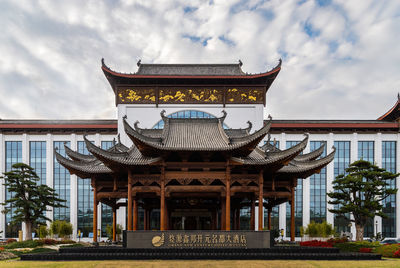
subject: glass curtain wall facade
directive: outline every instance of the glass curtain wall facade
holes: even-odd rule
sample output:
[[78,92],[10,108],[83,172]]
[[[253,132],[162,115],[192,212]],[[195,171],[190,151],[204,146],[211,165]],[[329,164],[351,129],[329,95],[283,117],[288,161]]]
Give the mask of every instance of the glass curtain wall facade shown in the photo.
[[[336,149],[334,161],[334,177],[335,179],[338,175],[345,174],[345,169],[349,166],[350,162],[350,151],[351,145],[350,141],[336,141],[335,140],[334,145]],[[342,232],[350,232],[351,227],[349,225],[350,223],[351,222],[341,217],[337,217],[335,213],[334,216],[334,223],[335,231],[340,234]],[[338,208],[338,205],[335,205],[335,208]],[[348,218],[351,215],[347,215]]]
[[[303,179],[297,179],[297,186],[295,192],[295,236],[298,237],[300,236],[300,228],[303,224]],[[290,238],[290,223],[291,211],[290,204],[288,201],[286,204],[286,236]],[[287,149],[292,147],[301,142],[299,141],[286,141],[286,147]]]
[[[12,165],[18,163],[22,162],[22,141],[5,141],[5,172],[12,171]],[[12,218],[15,212],[15,208],[11,207],[11,211],[5,215],[6,237],[18,237],[18,231],[21,230],[21,224],[11,224]],[[6,189],[5,194],[6,201],[7,200],[13,197],[13,193]]]
[[[368,161],[374,164],[374,141],[358,141],[358,159],[362,159],[366,161]],[[369,219],[364,229],[364,237],[370,237],[374,235],[374,219]]]
[[[66,207],[54,208],[53,217],[54,220],[61,220],[70,221],[70,175],[69,171],[57,162],[57,161],[54,155],[53,168],[53,185],[54,189],[58,195],[59,198],[66,201],[62,204]],[[64,144],[70,147],[70,142],[58,141],[53,141],[53,148],[57,148],[57,152],[63,156],[67,158],[65,151]]]
[[46,141],[31,141],[29,145],[30,155],[29,153],[30,158],[29,162],[31,167],[34,168],[35,171],[39,178],[38,184],[46,184]]
[[[78,225],[77,227],[81,232],[82,237],[92,237],[93,233],[93,202],[94,202],[93,198],[93,194],[91,184],[91,179],[82,179],[78,177],[78,200],[77,198],[78,204]],[[84,141],[77,141],[77,150],[79,153],[88,155],[89,153],[87,149]]]
[[[382,201],[384,206],[383,211],[388,217],[386,218],[382,218],[382,235],[385,237],[396,237],[396,195],[392,194],[386,198]],[[382,141],[382,167],[388,171],[396,174],[396,141]],[[392,189],[396,189],[396,178],[387,182],[389,185],[388,187]]]
[[[112,213],[112,209],[110,206],[103,204],[101,204],[101,236],[105,236],[107,235],[106,230],[107,225],[113,226],[112,225],[112,217],[113,217]],[[113,145],[113,141],[102,141],[101,144],[101,148],[105,150],[106,150],[112,147]]]
[[[327,172],[326,167],[321,170],[319,174],[315,174],[310,177],[310,221],[313,221],[319,223],[326,221],[327,200],[326,199],[326,186]],[[310,151],[313,151],[317,149],[321,146],[325,144],[326,145],[326,141],[310,141]],[[326,147],[325,145],[324,151],[321,157],[326,157]]]
[[[173,118],[217,118],[213,115],[205,112],[194,110],[182,110],[184,111],[179,111],[171,114],[166,117]],[[162,129],[164,126],[164,121],[162,119],[153,126],[153,129]],[[228,128],[224,123],[223,126],[224,128]]]

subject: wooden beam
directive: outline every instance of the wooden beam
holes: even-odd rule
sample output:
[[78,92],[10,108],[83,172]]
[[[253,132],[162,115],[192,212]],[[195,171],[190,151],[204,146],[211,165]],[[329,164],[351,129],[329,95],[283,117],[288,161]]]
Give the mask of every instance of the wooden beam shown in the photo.
[[225,176],[225,172],[212,171],[208,172],[200,171],[166,171],[165,174],[165,178],[166,180],[177,179],[183,179],[187,178],[196,179],[202,179],[206,178],[215,179],[223,179]]
[[166,186],[165,189],[166,194],[168,195],[172,192],[217,192],[219,193],[225,190],[225,187],[223,186],[219,186],[199,185],[169,185],[171,186]]
[[134,228],[132,228],[133,223],[132,212],[132,189],[133,183],[132,172],[130,169],[128,172],[128,209],[127,207],[128,213],[128,223],[127,230],[130,231]]
[[230,191],[233,196],[234,193],[241,192],[252,192],[257,193],[259,191],[259,187],[255,186],[232,186]]
[[258,231],[262,231],[263,229],[263,208],[264,210],[263,201],[264,194],[263,191],[263,170],[261,170],[259,174],[259,203],[258,207],[259,211],[258,216]]
[[113,192],[116,192],[118,189],[117,180],[117,176],[113,176]]
[[231,182],[231,178],[230,174],[231,170],[229,164],[226,168],[225,180],[226,190],[226,207],[225,218],[226,216],[225,223],[226,227],[225,230],[227,231],[231,230],[230,225],[230,213],[231,207],[230,208],[231,195],[230,190]]
[[198,169],[207,168],[217,168],[224,169],[226,165],[226,162],[166,162],[165,165],[167,169],[170,168],[194,168]]
[[128,197],[128,193],[126,192],[101,192],[96,194],[98,199],[107,198],[118,198],[116,199],[122,198],[126,198]]
[[289,198],[291,197],[291,193],[289,192],[264,192],[263,194],[264,198]]

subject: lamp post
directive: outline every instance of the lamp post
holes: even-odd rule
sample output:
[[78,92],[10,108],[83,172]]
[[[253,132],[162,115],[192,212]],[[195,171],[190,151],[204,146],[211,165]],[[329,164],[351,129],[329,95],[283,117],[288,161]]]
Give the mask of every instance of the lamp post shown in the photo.
[[375,230],[376,231],[375,234],[376,238],[374,239],[377,240],[378,234],[378,221],[376,221],[375,226],[376,227]]

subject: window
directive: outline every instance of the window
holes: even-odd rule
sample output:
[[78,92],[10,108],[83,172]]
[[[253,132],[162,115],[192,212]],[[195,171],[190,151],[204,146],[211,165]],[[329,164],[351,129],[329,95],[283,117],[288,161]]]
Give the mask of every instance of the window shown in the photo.
[[[54,154],[53,175],[53,186],[60,199],[67,200],[62,204],[66,207],[54,208],[53,217],[54,220],[61,220],[70,221],[70,174],[68,170],[58,163]],[[54,141],[53,146],[58,149],[57,152],[62,156],[66,157],[64,145],[70,146],[70,142],[58,141]]]
[[30,144],[30,166],[35,169],[34,170],[40,179],[37,184],[46,184],[46,142],[44,141],[31,141]]
[[[319,174],[315,174],[310,177],[310,221],[314,221],[320,223],[326,220],[326,167],[324,167]],[[326,145],[326,141],[310,141],[310,151],[313,151],[317,149],[321,146],[325,144]],[[326,157],[326,147],[325,145],[324,151],[321,157]]]
[[[336,178],[338,175],[345,174],[345,169],[349,166],[350,162],[350,141],[336,141],[335,140],[334,145],[336,149],[334,161],[334,177]],[[335,213],[334,216],[334,226],[337,233],[339,234],[342,232],[350,232],[350,221],[347,220],[341,217],[337,217]],[[338,205],[335,205],[335,208],[338,208]],[[348,213],[347,217],[351,217]]]
[[[12,171],[12,165],[18,163],[22,162],[22,141],[5,141],[5,172]],[[11,207],[11,211],[5,215],[6,225],[6,237],[18,237],[18,232],[21,228],[21,224],[11,224],[12,218],[15,213],[15,208]],[[13,198],[13,193],[6,190],[5,194],[7,199]]]
[[[113,218],[112,208],[109,206],[102,203],[101,206],[101,228],[102,236],[107,236],[106,229],[107,225],[111,225],[112,227],[112,216]],[[105,150],[110,149],[113,145],[113,141],[102,141],[101,144],[101,148]]]
[[[302,220],[303,214],[303,179],[298,179],[297,182],[297,186],[295,190],[295,236],[298,237],[300,236],[300,228],[303,224],[303,218]],[[290,224],[291,210],[289,202],[287,202],[286,205],[286,236],[290,237]],[[299,141],[287,141],[286,144],[286,148],[291,148],[301,142]]]
[[[213,115],[205,112],[193,110],[185,110],[183,111],[179,111],[171,114],[166,117],[170,118],[217,118]],[[153,126],[153,129],[162,129],[164,126],[164,121],[162,119]],[[224,123],[223,127],[226,129],[228,128]]]
[[[83,237],[88,237],[89,233],[93,233],[93,194],[91,184],[91,179],[82,179],[78,177],[78,225],[78,229],[81,230]],[[84,141],[78,141],[77,148],[79,153],[88,155],[89,153],[87,149]]]
[[[359,141],[358,144],[358,159],[362,159],[369,162],[374,163],[374,141]],[[364,237],[370,237],[374,235],[374,219],[370,218],[371,219],[368,219],[367,223],[364,229]]]
[[[396,237],[396,195],[392,194],[383,200],[383,212],[389,217],[385,218],[382,218],[382,235],[385,237]],[[382,167],[388,171],[396,174],[396,141],[382,141]],[[390,185],[388,187],[392,189],[396,189],[396,179],[391,180],[386,182]]]

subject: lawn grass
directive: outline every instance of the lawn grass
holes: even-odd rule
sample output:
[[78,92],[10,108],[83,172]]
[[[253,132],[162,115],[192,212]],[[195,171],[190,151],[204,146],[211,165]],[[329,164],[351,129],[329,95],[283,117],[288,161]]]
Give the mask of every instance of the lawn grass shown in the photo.
[[284,267],[295,268],[300,267],[313,268],[317,267],[326,268],[341,268],[345,267],[358,268],[377,268],[400,267],[400,260],[394,259],[386,259],[388,260],[376,261],[304,261],[300,260],[286,261],[281,260],[263,261],[236,261],[232,260],[224,261],[214,261],[210,260],[190,261],[185,260],[179,261],[161,261],[157,260],[151,261],[71,261],[67,262],[63,261],[51,262],[39,261],[35,262],[31,261],[21,261],[13,260],[0,262],[0,267],[8,268],[33,267],[31,268],[55,267],[74,268],[83,267],[87,268],[110,267],[124,268],[125,267],[135,267],[154,268],[158,267],[167,268],[189,267],[198,268],[214,267],[221,268],[242,267],[251,268],[267,268]]

